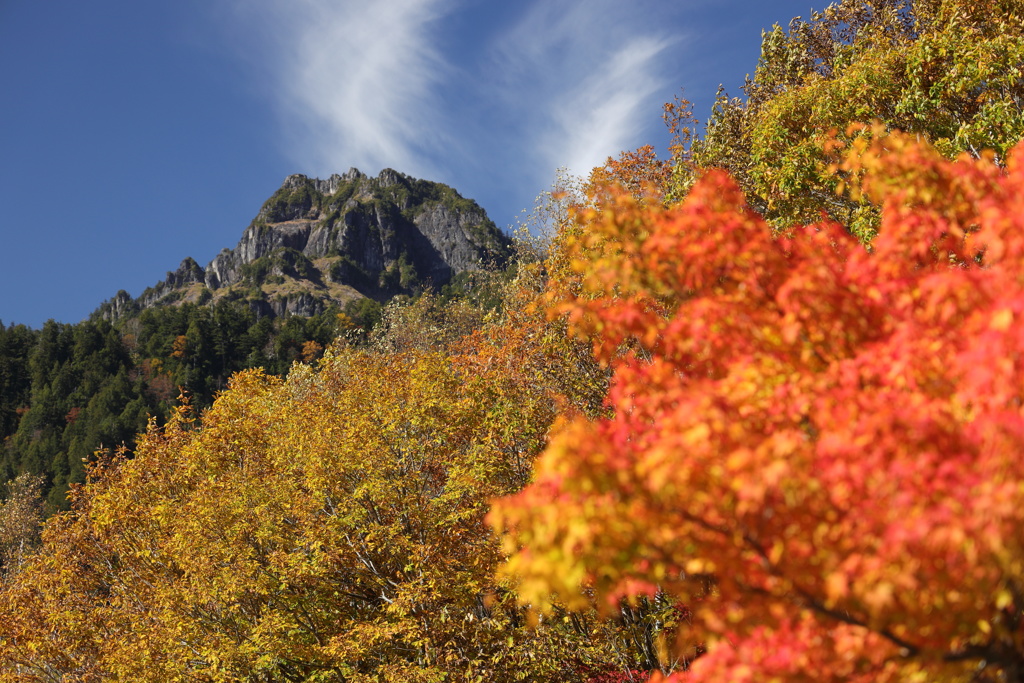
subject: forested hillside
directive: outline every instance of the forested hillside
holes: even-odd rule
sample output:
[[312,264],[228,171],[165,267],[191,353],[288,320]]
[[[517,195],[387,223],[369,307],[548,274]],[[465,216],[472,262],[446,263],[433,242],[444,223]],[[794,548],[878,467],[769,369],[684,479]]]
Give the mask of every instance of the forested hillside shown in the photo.
[[72,325],[48,321],[40,331],[20,326],[0,327],[0,376],[3,386],[0,409],[3,443],[0,465],[6,479],[23,472],[44,475],[51,507],[66,508],[67,484],[84,481],[85,464],[101,446],[108,451],[124,443],[132,444],[136,433],[144,430],[149,415],[164,420],[182,390],[199,406],[208,406],[234,372],[248,367],[263,367],[269,372],[286,373],[293,361],[314,358],[347,326],[361,324],[370,327],[380,312],[377,304],[340,322],[337,308],[315,317],[260,318],[244,303],[224,303],[209,308],[192,304],[154,308],[117,327],[99,318]]
[[235,371],[256,367],[283,376],[295,361],[313,361],[340,335],[359,341],[380,321],[382,304],[397,297],[415,297],[432,290],[445,299],[466,295],[481,267],[497,270],[506,267],[510,243],[475,203],[448,187],[387,170],[372,179],[353,169],[324,181],[293,175],[266,201],[234,250],[225,249],[204,270],[192,258],[134,299],[123,290],[78,325],[49,322],[38,332],[20,326],[0,327],[0,479],[5,481],[23,473],[42,476],[50,510],[67,508],[68,484],[84,482],[85,464],[98,449],[108,452],[121,445],[133,446],[135,435],[145,429],[149,415],[162,424],[183,391],[196,408],[207,408]]
[[[760,62],[741,99],[722,94],[707,126],[699,129],[681,97],[664,109],[674,143],[667,160],[649,146],[612,158],[579,184],[556,188],[537,216],[554,234],[519,238],[505,268],[475,271],[441,290],[415,292],[386,304],[271,320],[230,301],[151,308],[117,327],[99,318],[80,325],[0,328],[0,419],[8,450],[37,460],[7,459],[10,493],[0,512],[0,680],[491,681],[1024,681],[1024,186],[1024,9],[1017,1],[840,1],[818,15],[764,32]],[[71,487],[70,508],[42,523],[40,471],[63,484],[84,470],[88,482]],[[122,447],[73,460],[72,451],[95,437]],[[44,442],[62,455],[37,468]],[[175,401],[177,385],[189,387],[192,399]]]

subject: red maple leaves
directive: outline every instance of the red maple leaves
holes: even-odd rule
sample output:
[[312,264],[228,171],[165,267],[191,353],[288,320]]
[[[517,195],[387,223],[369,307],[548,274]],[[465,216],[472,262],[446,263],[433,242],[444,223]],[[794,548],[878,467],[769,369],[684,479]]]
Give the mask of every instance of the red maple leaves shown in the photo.
[[869,251],[827,219],[778,237],[747,207],[736,184],[722,172],[710,172],[676,208],[643,205],[623,191],[579,218],[582,227],[566,244],[583,286],[557,306],[614,369],[611,418],[568,423],[540,458],[532,486],[496,504],[491,520],[508,531],[509,573],[521,576],[524,599],[543,604],[552,590],[571,603],[581,581],[609,602],[658,587],[696,606],[692,630],[679,633],[678,651],[707,640],[709,653],[694,663],[689,680],[894,680],[906,677],[1019,672],[1024,664],[1024,536],[1024,403],[1024,152],[1002,169],[987,159],[950,162],[910,138],[877,134],[856,148],[841,168],[852,188],[883,206],[883,228]]

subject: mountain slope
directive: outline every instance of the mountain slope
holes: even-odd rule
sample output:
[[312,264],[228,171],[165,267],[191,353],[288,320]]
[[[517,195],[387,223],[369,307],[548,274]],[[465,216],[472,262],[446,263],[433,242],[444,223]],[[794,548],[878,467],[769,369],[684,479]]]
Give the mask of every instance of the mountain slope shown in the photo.
[[323,181],[294,174],[267,200],[234,249],[225,249],[204,268],[188,257],[161,282],[134,299],[125,291],[99,307],[89,319],[73,325],[49,321],[38,332],[21,326],[0,327],[0,483],[25,472],[41,475],[50,510],[67,508],[67,485],[84,480],[84,462],[125,442],[130,448],[150,415],[163,422],[183,392],[197,409],[209,406],[237,370],[259,367],[272,374],[286,374],[295,361],[314,361],[342,333],[355,342],[381,318],[381,302],[397,294],[415,294],[432,286],[440,288],[456,276],[455,289],[471,278],[469,273],[488,264],[502,265],[510,253],[510,242],[477,205],[445,185],[414,179],[389,169],[372,179],[354,169]]
[[387,168],[373,179],[353,168],[346,173],[323,180],[293,174],[264,204],[234,249],[225,249],[204,268],[191,258],[184,259],[178,269],[135,299],[123,290],[97,310],[95,316],[114,321],[154,306],[184,302],[204,303],[243,300],[259,315],[314,315],[364,296],[381,301],[395,295],[446,284],[458,273],[477,269],[486,264],[501,265],[508,259],[510,241],[487,217],[483,209],[448,186],[413,178]]

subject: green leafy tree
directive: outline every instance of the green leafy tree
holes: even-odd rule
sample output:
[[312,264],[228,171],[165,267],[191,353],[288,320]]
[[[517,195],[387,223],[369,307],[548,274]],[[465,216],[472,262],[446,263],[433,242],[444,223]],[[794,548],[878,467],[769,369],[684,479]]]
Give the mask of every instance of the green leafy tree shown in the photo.
[[878,226],[878,206],[835,193],[839,179],[828,169],[834,158],[828,153],[831,130],[847,141],[870,132],[862,127],[847,135],[850,125],[880,120],[887,127],[923,136],[948,158],[991,148],[1000,160],[1024,134],[1024,9],[1017,0],[974,2],[959,0],[912,1],[908,0],[840,0],[806,20],[794,19],[787,32],[777,25],[763,35],[761,57],[753,78],[743,87],[747,99],[731,98],[720,91],[704,137],[695,141],[685,162],[677,165],[672,196],[679,199],[702,170],[713,167],[725,168],[738,180],[750,204],[778,228],[815,220],[823,209],[863,239],[870,239]]

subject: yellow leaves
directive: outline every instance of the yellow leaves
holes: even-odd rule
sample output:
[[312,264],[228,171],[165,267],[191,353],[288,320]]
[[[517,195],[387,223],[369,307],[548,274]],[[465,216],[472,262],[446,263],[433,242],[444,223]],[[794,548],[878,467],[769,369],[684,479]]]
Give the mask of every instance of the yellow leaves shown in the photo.
[[174,340],[172,344],[172,350],[171,357],[181,359],[185,357],[188,351],[188,341],[186,335],[178,335]]
[[1014,318],[1013,310],[1008,309],[1003,309],[998,311],[992,316],[990,324],[991,329],[1001,332],[1007,330],[1013,322]]
[[[107,653],[97,655],[96,666],[134,678],[165,680],[186,676],[197,657],[205,660],[202,676],[235,680],[247,672],[273,678],[283,657],[309,672],[344,663],[334,658],[351,656],[384,670],[407,657],[396,638],[427,644],[436,628],[418,618],[445,605],[470,610],[481,585],[485,585],[500,553],[482,521],[485,499],[516,484],[503,478],[508,438],[496,444],[490,437],[517,415],[514,410],[488,418],[487,384],[458,376],[442,354],[420,353],[387,357],[342,350],[326,355],[317,372],[299,371],[285,383],[256,371],[240,373],[203,418],[202,428],[180,428],[192,419],[183,413],[163,431],[154,429],[141,440],[136,457],[113,470],[87,494],[91,515],[78,517],[69,528],[87,536],[100,531],[104,545],[85,569],[126,601],[81,602],[98,629],[111,634]],[[457,648],[486,635],[492,621],[467,630],[461,626],[445,626]],[[34,615],[64,614],[54,595],[46,592]],[[72,536],[53,533],[49,553],[77,545]],[[173,642],[186,642],[195,653],[160,659],[176,651]],[[374,623],[392,636],[364,639]],[[136,664],[126,655],[133,642]],[[139,650],[141,638],[152,643]],[[314,646],[330,640],[332,648]]]
[[[35,627],[46,618],[89,625],[90,631],[110,634],[105,651],[89,655],[99,672],[134,680],[284,678],[282,661],[303,675],[338,667],[355,681],[380,677],[438,679],[486,661],[484,680],[507,678],[509,670],[545,679],[557,674],[558,660],[529,648],[541,641],[554,653],[568,651],[560,626],[509,644],[522,627],[513,599],[505,596],[482,612],[477,598],[493,586],[493,570],[501,555],[498,541],[483,522],[489,498],[521,488],[557,411],[602,413],[605,378],[583,346],[564,337],[562,325],[524,307],[493,318],[487,328],[450,345],[455,356],[402,343],[404,353],[377,354],[339,348],[329,349],[316,365],[297,364],[285,382],[256,371],[240,373],[201,420],[182,407],[162,430],[153,423],[132,460],[113,464],[82,494],[81,513],[64,531],[50,533],[47,552],[64,577],[80,572],[105,589],[66,587],[81,604],[75,614],[44,590],[26,617]],[[563,553],[586,541],[588,530],[577,524]],[[82,563],[63,551],[69,548],[94,553]],[[529,301],[538,296],[525,282],[516,296]],[[577,585],[587,577],[582,568],[566,577]],[[43,643],[40,629],[27,637],[31,644]]]
[[710,428],[707,424],[702,422],[695,425],[682,434],[682,439],[685,446],[695,446],[699,447],[704,445],[710,436],[711,432]]
[[830,605],[834,605],[841,601],[849,595],[849,582],[847,577],[844,573],[836,571],[829,574],[826,578],[825,590]]
[[694,558],[686,561],[684,565],[684,570],[687,574],[696,575],[710,575],[715,573],[716,569],[716,565],[712,560],[705,558]]

